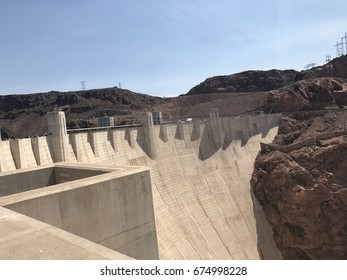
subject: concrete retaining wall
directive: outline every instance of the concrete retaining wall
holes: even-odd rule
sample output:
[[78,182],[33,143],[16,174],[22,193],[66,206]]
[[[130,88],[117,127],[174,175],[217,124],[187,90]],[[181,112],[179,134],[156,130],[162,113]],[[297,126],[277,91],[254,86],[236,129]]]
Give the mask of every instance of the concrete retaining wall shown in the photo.
[[131,258],[100,245],[62,230],[26,216],[4,208],[0,206],[0,227],[1,231],[0,246],[0,260],[90,260],[102,260],[106,259],[113,260],[126,260]]
[[31,170],[33,171],[27,169],[20,173],[4,172],[0,173],[0,197],[22,192],[30,190],[44,187],[52,185],[55,183],[53,165],[51,165],[39,170]]
[[[152,199],[150,174],[148,168],[142,167],[126,168],[76,181],[61,184],[45,188],[33,190],[6,197],[0,198],[0,205],[7,208],[41,221],[119,252],[137,259],[158,259],[158,251]],[[64,172],[68,172],[76,169],[64,166]]]

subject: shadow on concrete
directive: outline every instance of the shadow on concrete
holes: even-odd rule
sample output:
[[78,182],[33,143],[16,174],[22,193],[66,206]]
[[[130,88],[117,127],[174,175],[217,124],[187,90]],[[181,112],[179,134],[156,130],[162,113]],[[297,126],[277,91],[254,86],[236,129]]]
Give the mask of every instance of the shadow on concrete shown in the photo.
[[[77,161],[81,160],[78,157],[77,149],[76,145],[75,134],[72,133],[68,135],[68,141],[69,145],[71,145],[72,150],[75,157]],[[51,150],[52,148],[51,154],[55,155],[54,154],[54,151],[52,147]]]
[[223,140],[222,149],[223,151],[227,149],[230,145],[232,141],[232,133],[233,132],[229,131],[225,133],[224,136]]
[[145,138],[146,140],[145,134],[143,130],[143,128],[139,128],[137,132],[137,134],[136,141],[138,145],[142,150],[148,157],[151,157],[149,151],[147,144]]
[[175,139],[180,140],[184,140],[184,136],[183,123],[178,123],[176,128],[175,135]]
[[241,147],[243,147],[247,144],[250,137],[248,136],[245,137],[244,135],[241,139]]
[[199,125],[200,124],[194,123],[193,126],[193,128],[190,139],[192,141],[198,140],[201,136],[201,129]]
[[252,124],[252,128],[251,132],[252,130],[252,135],[256,135],[260,133],[258,127],[259,126],[255,123]]
[[115,153],[116,152],[118,151],[117,142],[115,138],[117,136],[115,136],[113,131],[111,130],[110,129],[107,133],[107,140],[111,145]]
[[262,137],[263,138],[265,138],[269,132],[272,127],[266,127],[262,129],[261,128],[261,132],[260,130]]
[[133,145],[131,131],[131,130],[127,128],[125,129],[124,140],[126,140],[128,142],[129,146],[133,147]]
[[168,141],[167,126],[163,125],[161,125],[160,128],[159,137],[163,142],[167,143]]
[[276,126],[275,124],[271,125],[262,126],[255,123],[253,123],[251,128],[248,132],[242,131],[241,132],[240,136],[241,142],[241,146],[245,146],[250,138],[259,134],[261,134],[261,137],[264,138],[266,137],[270,130],[271,129]]
[[249,134],[245,135],[244,134],[242,130],[238,130],[237,132],[236,130],[236,139],[242,140],[241,141],[241,147],[244,147],[247,143],[250,137],[249,138]]
[[[47,139],[47,144],[50,155],[54,156],[55,158],[54,150],[50,141],[49,140],[48,136]],[[71,142],[71,138],[69,134],[68,136],[68,140],[67,142],[68,144],[68,148],[70,148],[70,144],[72,148],[73,147]],[[76,153],[73,148],[72,149],[74,154],[76,159],[77,159],[77,157]],[[70,149],[67,150],[70,151]]]
[[211,124],[207,121],[201,137],[201,140],[199,148],[199,159],[203,161],[209,158],[215,154],[219,149],[221,146],[218,147],[214,142],[212,133]]

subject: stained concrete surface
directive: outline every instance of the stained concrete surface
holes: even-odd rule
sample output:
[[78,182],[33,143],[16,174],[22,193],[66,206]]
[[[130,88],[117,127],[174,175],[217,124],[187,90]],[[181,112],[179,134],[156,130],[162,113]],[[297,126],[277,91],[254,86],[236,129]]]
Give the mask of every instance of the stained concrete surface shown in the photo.
[[[274,242],[271,230],[257,201],[251,196],[250,182],[254,161],[260,149],[260,142],[270,143],[277,133],[278,115],[261,115],[255,116],[228,118],[218,118],[210,122],[171,124],[153,127],[151,148],[156,147],[156,158],[152,158],[143,128],[102,131],[95,131],[92,138],[88,133],[70,134],[67,149],[70,162],[77,161],[83,163],[101,164],[110,166],[121,165],[146,166],[150,168],[155,220],[160,259],[280,259],[281,255]],[[1,154],[8,155],[8,144],[3,142]],[[11,169],[11,159],[7,156],[5,161]]]
[[[58,173],[63,174],[74,180],[34,189],[26,190],[22,192],[0,197],[0,206],[17,212],[96,243],[136,259],[158,259],[158,251],[149,170],[145,167],[127,167],[107,168],[100,166],[91,166],[71,164],[58,164],[51,168],[35,168],[24,171],[19,170],[8,175],[0,173],[0,178],[20,178],[21,173],[30,174],[35,174],[41,169],[45,173],[51,169]],[[37,232],[38,236],[45,235],[41,237],[56,240],[52,237],[47,237],[47,233]],[[22,250],[29,250],[35,249],[26,244]],[[3,246],[3,251],[8,247]]]
[[0,259],[13,260],[23,260],[27,259],[38,260],[66,260],[81,259],[85,260],[106,259],[115,259],[130,260],[132,258],[72,234],[29,217],[4,208],[0,206]]

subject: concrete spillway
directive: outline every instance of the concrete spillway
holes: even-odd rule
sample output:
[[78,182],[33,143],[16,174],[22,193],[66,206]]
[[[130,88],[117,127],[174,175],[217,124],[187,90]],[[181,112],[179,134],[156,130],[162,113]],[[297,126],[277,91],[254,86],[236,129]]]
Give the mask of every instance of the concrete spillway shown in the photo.
[[[39,162],[55,162],[57,157],[69,162],[94,163],[112,166],[123,165],[147,166],[150,168],[155,221],[160,259],[257,259],[261,258],[274,259],[281,258],[273,240],[272,233],[266,222],[259,204],[252,197],[249,183],[253,170],[253,165],[260,148],[260,142],[270,143],[277,133],[278,115],[264,115],[241,118],[220,118],[216,115],[206,122],[167,125],[138,128],[71,133],[64,138],[56,138],[52,141],[44,139],[32,141],[31,146],[36,149],[30,149],[30,143],[22,143],[18,139],[16,144],[9,144],[3,141],[0,153],[2,171],[13,168],[31,167]],[[18,151],[15,157],[11,157],[14,151]],[[64,145],[59,151],[59,145]]]

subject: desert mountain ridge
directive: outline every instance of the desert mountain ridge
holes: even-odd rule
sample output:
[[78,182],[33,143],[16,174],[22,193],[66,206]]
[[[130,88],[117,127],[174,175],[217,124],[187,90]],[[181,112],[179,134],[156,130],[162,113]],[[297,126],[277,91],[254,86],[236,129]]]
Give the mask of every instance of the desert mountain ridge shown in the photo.
[[[306,99],[315,99],[314,89],[318,88],[321,93],[319,98],[320,108],[326,103],[331,103],[335,97],[331,97],[331,92],[340,91],[339,100],[345,100],[344,88],[346,84],[344,79],[336,80],[336,77],[347,78],[347,56],[342,56],[325,65],[313,68],[307,71],[284,70],[248,71],[231,75],[211,77],[204,82],[192,88],[187,94],[176,97],[164,98],[152,96],[115,87],[109,88],[62,92],[53,91],[45,93],[6,95],[0,96],[0,125],[3,138],[18,138],[45,134],[47,130],[45,117],[46,113],[57,107],[65,111],[69,128],[79,128],[96,126],[98,117],[106,115],[116,117],[116,124],[139,123],[141,111],[162,111],[166,121],[173,122],[190,118],[202,118],[207,116],[210,109],[219,108],[221,116],[232,116],[263,111],[269,113],[300,109],[298,103],[310,104]],[[296,103],[286,107],[291,91],[297,98]],[[335,82],[319,82],[320,77],[327,77],[326,79],[335,79]],[[303,83],[307,86],[295,86],[296,83]],[[320,86],[310,86],[309,83],[320,84]],[[315,108],[315,106],[303,106],[302,108]]]
[[269,91],[283,87],[297,81],[310,79],[314,78],[331,77],[347,78],[347,56],[346,55],[334,59],[328,63],[322,66],[318,66],[302,71],[297,71],[292,69],[288,70],[280,70],[276,69],[268,70],[250,70],[241,72],[236,74],[216,76],[208,78],[188,91],[187,95],[192,95],[212,93],[224,93],[265,91]]

